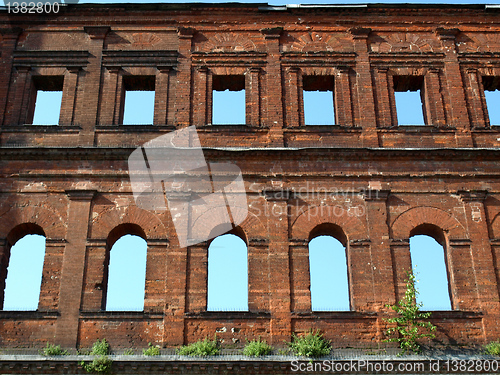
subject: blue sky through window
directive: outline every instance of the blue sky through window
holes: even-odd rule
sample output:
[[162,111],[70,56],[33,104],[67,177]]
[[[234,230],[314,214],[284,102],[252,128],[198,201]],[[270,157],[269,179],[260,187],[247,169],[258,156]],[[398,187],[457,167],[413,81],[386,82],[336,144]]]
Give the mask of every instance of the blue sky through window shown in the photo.
[[147,244],[145,240],[137,236],[131,235],[125,235],[116,241],[110,252],[109,270],[108,281],[106,307],[106,311],[142,311],[144,307],[145,277],[146,269],[146,264]]
[[422,102],[419,89],[418,91],[395,92],[395,97],[397,114],[398,124],[401,125],[425,125],[423,114],[422,106]]
[[212,124],[230,124],[237,125],[246,123],[245,90],[235,91],[223,90],[225,91],[217,91],[213,90],[213,115]]
[[443,247],[432,237],[423,235],[410,237],[410,243],[412,266],[417,271],[416,278],[417,282],[416,286],[419,292],[416,302],[423,303],[423,310],[451,310],[451,306],[448,285],[448,279]]
[[33,120],[33,125],[58,125],[59,121],[62,99],[62,91],[46,91],[38,90],[37,92],[34,115]]
[[39,301],[40,290],[45,252],[45,237],[40,235],[26,235],[15,243],[11,249],[6,282],[4,300],[4,310],[21,311],[32,311],[37,310]]
[[490,125],[500,125],[500,112],[498,109],[500,106],[500,90],[496,90],[492,91],[485,91],[485,95],[487,106],[488,116],[489,114]]
[[227,234],[215,238],[211,243],[208,252],[208,294],[207,309],[210,311],[248,311],[248,265],[247,247],[244,241],[240,238],[232,234]]
[[310,241],[309,246],[309,255],[311,282],[311,299],[313,311],[350,311],[350,305],[347,268],[346,253],[344,246],[336,239],[330,236],[318,236]]
[[125,98],[123,122],[124,125],[152,125],[154,113],[155,91],[135,91],[129,90],[125,92]]
[[306,125],[335,125],[334,115],[333,92],[331,91],[303,91],[304,113]]

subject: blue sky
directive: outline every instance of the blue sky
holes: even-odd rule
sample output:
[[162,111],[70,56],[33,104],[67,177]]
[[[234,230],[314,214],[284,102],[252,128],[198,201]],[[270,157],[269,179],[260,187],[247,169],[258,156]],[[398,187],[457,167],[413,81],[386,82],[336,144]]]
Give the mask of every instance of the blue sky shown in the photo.
[[[208,282],[213,293],[208,294],[208,310],[245,310],[248,305],[246,247],[242,240],[231,234],[213,241],[209,257]],[[311,289],[314,310],[344,310],[349,308],[347,269],[344,247],[338,241],[330,237],[321,236],[311,241],[310,262],[313,275]],[[117,241],[111,252],[108,310],[142,310],[143,306],[146,247],[145,242],[137,237],[128,236]],[[43,261],[44,238],[39,236],[27,236],[19,241],[12,249],[4,306],[5,310],[33,310],[37,307]],[[450,309],[443,248],[427,236],[415,236],[411,240],[413,266],[417,266],[420,294],[418,299],[428,309]],[[225,124],[235,124],[244,123],[244,93],[217,92],[214,96],[214,107],[221,107],[222,111],[214,110],[214,123]],[[154,93],[150,93],[127,91],[124,124],[152,123],[153,113]],[[309,92],[304,96],[307,124],[333,124],[332,92]],[[62,95],[57,92],[45,92],[38,95],[34,124],[45,125],[56,125]],[[407,93],[397,93],[397,100],[399,123],[407,125],[422,124],[419,92]],[[485,92],[489,108],[497,108],[500,101],[500,91]],[[492,124],[500,124],[500,111],[491,111],[490,116]],[[301,4],[328,4],[333,2],[318,0],[302,0]],[[80,3],[117,3],[121,1],[89,1],[81,0]],[[286,4],[291,2],[275,0],[268,3],[276,5]],[[447,3],[484,3],[476,1],[450,1]],[[439,3],[438,1],[409,1],[413,3]],[[348,3],[367,3],[379,1],[351,1]],[[135,0],[129,3],[145,3],[156,2]],[[247,3],[262,3],[258,1],[248,0]],[[499,0],[487,3],[499,4]],[[391,4],[400,1],[386,1]]]

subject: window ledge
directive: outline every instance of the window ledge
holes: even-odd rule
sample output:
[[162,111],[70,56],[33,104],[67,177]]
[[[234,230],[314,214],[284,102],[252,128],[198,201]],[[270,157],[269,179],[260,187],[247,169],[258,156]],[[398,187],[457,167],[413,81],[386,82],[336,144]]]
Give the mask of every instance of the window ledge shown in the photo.
[[109,320],[122,319],[126,320],[130,319],[133,320],[156,319],[163,319],[163,313],[154,312],[134,311],[80,311],[80,318],[89,319],[100,319]]
[[475,311],[453,310],[448,310],[430,311],[420,310],[424,313],[430,312],[431,314],[430,319],[439,319],[443,320],[450,319],[462,319],[479,318],[483,316],[483,313],[479,311]]
[[0,130],[1,133],[31,133],[35,132],[48,133],[57,133],[61,132],[70,133],[78,133],[82,128],[79,126],[72,126],[50,125],[41,125],[23,124],[25,125],[3,127]]
[[270,318],[271,314],[272,313],[260,311],[255,312],[245,311],[202,311],[200,312],[189,312],[185,313],[185,318],[202,319],[245,319],[266,318]]
[[163,132],[167,131],[169,132],[178,129],[174,126],[170,125],[154,125],[146,124],[144,125],[100,125],[96,126],[96,132],[102,133],[125,132]]
[[422,132],[430,133],[434,132],[439,133],[453,133],[456,131],[456,127],[446,126],[423,125],[398,125],[398,126],[378,128],[378,131],[392,133],[390,132],[398,133],[396,132],[419,133],[424,133]]
[[326,318],[343,319],[354,319],[373,318],[377,316],[377,312],[364,312],[354,311],[326,311],[292,312],[292,317],[308,318],[313,319],[322,318],[322,319]]
[[0,313],[0,319],[18,319],[22,320],[33,319],[56,319],[60,315],[58,311],[54,310],[48,311],[8,311],[2,310]]
[[304,126],[290,127],[286,127],[284,131],[289,133],[296,132],[316,132],[314,133],[326,132],[330,133],[332,132],[336,132],[340,133],[345,132],[361,132],[363,127],[355,126],[331,125],[302,125]]
[[263,132],[267,132],[269,129],[269,127],[261,126],[255,126],[247,124],[207,124],[209,125],[197,126],[197,130],[203,132],[225,132],[223,131],[232,132],[241,132],[246,133]]
[[500,130],[500,125],[490,125],[492,126],[484,127],[474,127],[472,128],[472,132],[483,132],[490,133],[499,132]]

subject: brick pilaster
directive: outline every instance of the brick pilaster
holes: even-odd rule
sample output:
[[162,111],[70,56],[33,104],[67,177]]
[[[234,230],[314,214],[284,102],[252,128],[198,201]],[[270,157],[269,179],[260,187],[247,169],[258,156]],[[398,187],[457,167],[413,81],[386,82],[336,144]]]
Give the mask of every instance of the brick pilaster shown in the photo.
[[270,327],[273,344],[281,344],[284,340],[289,341],[291,337],[291,320],[290,316],[291,308],[290,278],[289,257],[289,224],[288,201],[290,193],[286,191],[265,191],[268,208],[267,222],[269,234],[269,262],[272,275],[270,282],[270,302],[271,320]]
[[357,55],[355,68],[357,77],[356,84],[358,102],[357,104],[360,115],[358,121],[360,126],[364,129],[361,138],[363,147],[378,147],[379,143],[376,126],[376,119],[372,81],[369,56],[368,51],[368,37],[371,31],[369,28],[352,28],[350,31],[354,40],[354,48]]
[[79,314],[82,297],[86,252],[86,245],[88,234],[91,207],[91,203],[96,191],[92,190],[72,190],[67,192],[69,199],[69,210],[68,227],[67,232],[69,236],[64,252],[62,267],[59,300],[59,310],[60,316],[57,322],[55,342],[66,348],[75,348],[78,342]]

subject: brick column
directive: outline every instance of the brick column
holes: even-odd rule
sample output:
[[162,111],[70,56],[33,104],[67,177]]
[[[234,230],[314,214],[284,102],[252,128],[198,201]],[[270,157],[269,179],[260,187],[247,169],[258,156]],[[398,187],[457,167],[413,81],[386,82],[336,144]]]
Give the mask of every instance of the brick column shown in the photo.
[[334,96],[335,104],[335,122],[337,125],[348,126],[353,126],[352,97],[350,88],[349,76],[350,68],[346,66],[341,66],[336,69],[336,75],[334,88],[335,92]]
[[45,239],[45,252],[43,268],[42,279],[38,308],[41,311],[50,311],[57,310],[59,302],[59,295],[61,275],[64,251],[66,244],[66,240],[56,239]]
[[11,89],[10,87],[12,68],[13,52],[16,46],[18,37],[22,30],[18,28],[12,29],[0,29],[1,38],[0,49],[0,91],[3,93],[0,97],[0,126],[4,124],[5,113],[7,109],[7,99],[12,97],[10,93]]
[[347,261],[349,281],[349,290],[351,310],[356,311],[372,311],[372,306],[375,300],[374,277],[374,268],[370,243],[366,241],[354,241],[350,240],[347,245]]
[[391,240],[390,245],[392,258],[392,262],[394,282],[393,282],[395,294],[395,300],[400,301],[405,296],[406,286],[407,272],[412,270],[411,260],[410,247],[409,239],[402,239],[400,240]]
[[266,94],[262,99],[266,114],[265,119],[265,125],[270,127],[269,136],[269,140],[270,146],[277,147],[284,147],[283,128],[283,109],[282,86],[280,41],[280,36],[282,32],[282,28],[270,28],[262,29],[261,31],[265,38],[267,50],[266,83]]
[[145,282],[144,311],[150,313],[163,313],[165,306],[165,297],[167,292],[166,289],[167,267],[166,263],[167,259],[167,252],[168,242],[164,240],[155,240],[149,239],[147,242],[147,256]]
[[489,241],[489,236],[484,204],[487,193],[486,191],[459,191],[458,193],[461,197],[465,208],[468,232],[472,241],[471,249],[473,268],[477,284],[480,305],[484,315],[483,322],[485,338],[488,342],[498,338],[499,330],[499,324],[497,319],[500,308],[498,288],[492,251]]
[[364,129],[361,137],[363,147],[378,147],[379,143],[376,126],[376,119],[371,71],[368,50],[368,37],[371,31],[369,28],[352,28],[350,31],[353,37],[355,51],[357,55],[355,68],[357,80],[356,83],[358,103],[357,103],[359,115],[359,124]]
[[67,192],[69,199],[69,212],[67,232],[69,237],[64,252],[62,267],[61,282],[59,297],[59,310],[60,316],[57,322],[55,342],[66,348],[77,348],[78,340],[79,314],[83,289],[83,280],[85,265],[85,256],[90,217],[91,203],[96,191],[92,190],[73,190]]
[[63,91],[63,95],[61,105],[60,116],[59,121],[59,125],[68,126],[73,124],[74,113],[77,90],[80,68],[75,68],[69,67],[65,73]]
[[209,69],[205,66],[199,66],[195,71],[195,86],[196,98],[193,104],[193,110],[194,124],[199,126],[203,126],[212,123],[211,99],[210,100],[210,104],[208,98],[212,97],[211,84],[209,87],[209,78],[210,74]]
[[269,243],[262,241],[253,241],[251,240],[248,246],[248,307],[250,312],[254,312],[269,311],[270,276],[269,259]]
[[107,245],[107,240],[103,239],[92,239],[87,241],[86,252],[86,264],[82,296],[81,311],[98,311],[105,310],[106,295],[107,289],[109,258],[110,254]]
[[180,345],[184,344],[184,315],[186,310],[187,282],[188,265],[187,260],[188,248],[179,248],[177,242],[173,242],[167,249],[166,262],[166,289],[164,325],[164,342],[170,345]]
[[479,301],[477,276],[474,271],[474,266],[471,249],[471,241],[467,239],[449,239],[447,248],[445,252],[446,262],[448,269],[449,281],[452,298],[452,306],[454,310],[476,311],[480,311],[481,307]]
[[289,341],[291,337],[291,320],[290,316],[291,308],[290,294],[289,243],[289,227],[288,200],[290,193],[283,191],[265,191],[268,208],[266,211],[268,213],[267,222],[269,233],[269,259],[271,276],[270,279],[270,305],[271,319],[270,328],[272,341],[273,345],[282,344],[283,340]]
[[192,71],[191,57],[192,49],[192,40],[195,30],[190,28],[179,28],[178,32],[179,40],[179,53],[176,78],[176,123],[181,126],[186,126],[191,124],[192,108],[191,110],[192,100],[191,93]]
[[296,127],[301,125],[301,119],[303,118],[303,114],[301,117],[302,89],[300,74],[300,69],[296,67],[291,67],[286,70],[286,79],[287,87],[285,88],[287,93],[285,105],[286,127]]
[[437,28],[436,33],[442,44],[445,54],[443,74],[445,81],[448,102],[446,105],[448,124],[457,129],[456,138],[458,147],[473,147],[473,142],[470,130],[470,123],[468,117],[464,86],[460,69],[460,64],[458,60],[458,49],[456,45],[456,36],[461,32],[457,29],[451,29]]
[[[8,106],[7,112],[5,116],[6,118],[6,124],[12,126],[23,125],[26,121],[28,113],[26,113],[27,108],[27,103],[30,97],[30,89],[31,85],[30,78],[30,67],[17,67],[14,80],[14,96],[8,101],[13,103]],[[25,107],[25,111],[23,113],[23,106]]]
[[471,127],[476,127],[481,128],[486,127],[489,122],[488,115],[485,110],[487,108],[486,105],[483,89],[481,81],[481,76],[476,68],[470,67],[465,70],[466,81],[468,108],[470,112]]
[[208,274],[208,250],[207,243],[205,242],[188,247],[187,281],[186,294],[186,312],[201,312],[207,310],[207,296]]
[[[119,117],[121,108],[121,90],[118,89],[121,67],[107,67],[104,73],[102,98],[100,106],[100,119],[99,121],[100,125],[115,125],[119,123]],[[119,113],[115,113],[117,109]]]
[[390,127],[397,124],[397,115],[395,109],[395,101],[394,97],[392,77],[389,73],[389,69],[385,67],[379,67],[375,69],[376,97],[377,125],[380,127]]
[[385,310],[385,304],[395,304],[394,272],[391,255],[388,216],[387,201],[389,194],[389,190],[369,190],[365,192],[366,210],[370,242],[371,261],[373,268],[373,308],[378,311]]
[[153,125],[168,125],[168,120],[169,84],[171,67],[165,66],[167,67],[158,67],[155,84],[155,101],[154,116]]
[[[78,95],[77,110],[75,114],[75,124],[82,127],[80,134],[80,146],[90,146],[94,144],[94,140],[95,126],[98,122],[98,109],[101,87],[100,88],[101,76],[101,69],[102,55],[104,40],[110,28],[106,26],[91,26],[84,28],[89,37],[89,48],[90,56],[89,63],[86,68],[85,80]],[[104,103],[106,100],[102,100]]]
[[426,120],[429,125],[444,126],[446,125],[446,120],[444,110],[442,94],[441,95],[442,90],[440,76],[440,69],[432,68],[428,70],[424,82],[425,103],[426,113],[431,117]]
[[246,105],[246,123],[248,126],[259,127],[260,125],[260,82],[260,73],[261,69],[257,67],[253,67],[248,70],[245,81]]
[[291,284],[291,309],[294,313],[299,312],[311,312],[312,307],[311,302],[311,292],[310,287],[311,283],[310,272],[309,251],[308,242],[306,241],[296,240],[290,244]]

